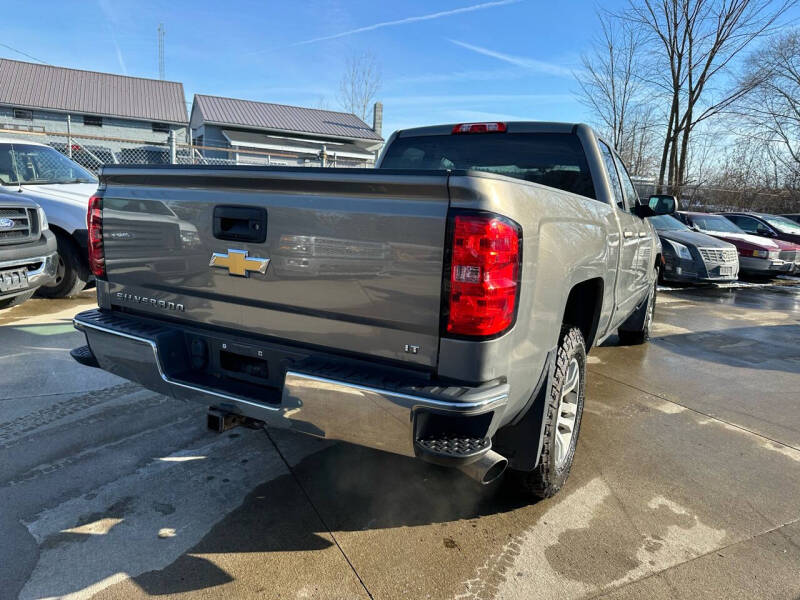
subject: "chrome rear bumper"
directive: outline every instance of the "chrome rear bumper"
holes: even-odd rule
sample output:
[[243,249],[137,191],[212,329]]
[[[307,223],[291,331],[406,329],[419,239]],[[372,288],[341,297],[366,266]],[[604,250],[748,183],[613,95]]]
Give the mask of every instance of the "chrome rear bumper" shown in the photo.
[[289,429],[323,438],[343,441],[408,456],[415,456],[414,435],[415,415],[421,412],[457,417],[468,417],[493,413],[486,435],[494,435],[508,400],[508,386],[503,384],[469,394],[469,400],[458,401],[412,394],[340,380],[291,369],[286,371],[279,402],[272,398],[263,402],[183,380],[178,376],[170,374],[169,363],[176,361],[183,341],[174,339],[181,333],[157,328],[133,333],[114,326],[112,317],[107,319],[98,311],[89,311],[74,317],[74,326],[86,335],[87,343],[101,368],[169,396],[198,402],[265,422],[269,426]]

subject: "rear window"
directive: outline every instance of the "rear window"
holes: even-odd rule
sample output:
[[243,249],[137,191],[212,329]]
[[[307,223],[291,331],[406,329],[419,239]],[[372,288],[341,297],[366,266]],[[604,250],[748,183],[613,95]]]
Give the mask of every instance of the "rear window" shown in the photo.
[[436,170],[470,169],[499,174],[541,184],[592,198],[596,197],[585,154],[579,139],[574,134],[550,133],[499,133],[495,134],[474,134],[402,137],[396,138],[388,148],[381,164],[381,168]]

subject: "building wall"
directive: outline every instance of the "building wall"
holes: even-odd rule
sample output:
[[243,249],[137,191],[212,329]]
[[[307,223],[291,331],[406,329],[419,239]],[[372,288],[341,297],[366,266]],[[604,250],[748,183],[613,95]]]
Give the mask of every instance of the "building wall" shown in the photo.
[[237,164],[295,166],[305,166],[309,163],[305,159],[288,156],[281,156],[278,151],[273,155],[264,154],[265,150],[260,150],[256,153],[238,152],[230,144],[223,134],[223,128],[215,125],[204,124],[192,130],[194,143],[198,143],[198,136],[202,135],[202,145],[208,147],[231,148],[231,152],[219,152],[205,149],[202,153],[205,157],[213,159],[230,159]]
[[[70,128],[73,135],[77,136],[84,135],[139,140],[147,142],[160,143],[167,142],[168,134],[164,132],[152,132],[152,121],[140,121],[107,117],[103,117],[102,127],[83,125],[83,114],[72,114]],[[33,120],[21,119],[14,119],[14,106],[0,106],[0,129],[7,125],[42,128],[45,132],[62,133],[67,133],[67,114],[54,111],[33,110]],[[179,125],[169,124],[170,130],[175,131],[176,139],[180,144],[187,141],[186,135],[188,130],[187,125]]]
[[193,135],[203,135],[203,145],[206,146],[226,148],[230,146],[229,142],[224,136],[222,132],[222,128],[218,126],[206,124],[203,124],[197,129],[198,133]]
[[[231,148],[230,152],[223,152],[211,150],[202,150],[203,156],[210,159],[229,159],[238,164],[284,166],[322,166],[316,154],[304,154],[297,156],[290,152],[259,150],[255,152],[248,153],[246,147],[240,150],[232,147],[222,132],[224,128],[219,126],[208,124],[201,124],[194,127],[193,123],[192,132],[193,143],[207,147],[224,148]],[[329,157],[329,165],[353,167],[372,166],[373,162],[350,158],[333,161],[333,152]],[[300,141],[307,141],[301,137],[296,137]],[[200,144],[200,136],[202,136],[202,144]],[[291,137],[283,133],[284,137]]]

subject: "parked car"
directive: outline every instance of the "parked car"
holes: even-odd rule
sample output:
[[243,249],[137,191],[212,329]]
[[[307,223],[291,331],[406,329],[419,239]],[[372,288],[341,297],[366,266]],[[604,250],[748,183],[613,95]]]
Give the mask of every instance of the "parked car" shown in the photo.
[[[89,201],[90,259],[97,279],[99,308],[74,317],[88,344],[71,352],[81,364],[103,368],[164,393],[212,405],[209,422],[219,431],[246,418],[320,437],[340,440],[458,468],[484,484],[498,478],[508,464],[522,494],[551,497],[564,484],[573,460],[584,405],[587,351],[616,332],[624,343],[645,343],[653,320],[661,249],[657,234],[645,218],[676,209],[672,196],[641,205],[620,157],[585,124],[493,122],[437,126],[399,131],[391,137],[376,169],[248,167],[103,166],[99,193]],[[164,202],[177,218],[195,226],[204,257],[191,259],[198,247],[173,249],[156,240],[163,219],[147,210],[119,213],[133,188],[139,200]],[[310,252],[324,255],[324,262],[302,272],[276,269],[272,256],[308,258]],[[165,275],[151,265],[168,252],[188,261],[184,272]]]
[[781,215],[782,217],[787,218],[797,223],[800,223],[800,213],[794,213],[790,214],[785,214]]
[[744,231],[753,235],[786,241],[796,244],[800,244],[800,224],[786,218],[780,216],[760,213],[723,213],[723,216],[730,220]]
[[58,265],[55,279],[38,289],[38,295],[53,298],[71,297],[84,289],[92,279],[87,257],[87,239],[86,216],[89,196],[97,189],[97,180],[91,173],[53,148],[39,143],[6,138],[0,138],[0,182],[5,190],[14,190],[21,197],[33,201],[44,210],[58,245]]
[[30,200],[13,193],[0,194],[0,310],[18,305],[30,298],[40,286],[49,283],[55,276],[57,264],[56,243],[55,236],[48,229],[48,224],[44,211]]
[[738,278],[739,262],[736,246],[703,233],[693,231],[682,222],[670,215],[660,215],[648,219],[656,230],[661,241],[664,264],[660,274],[663,281],[692,282],[717,282],[734,281]]
[[731,221],[720,215],[713,214],[681,211],[675,214],[679,219],[695,231],[699,231],[735,245],[739,255],[740,273],[759,276],[767,276],[792,273],[800,263],[800,246],[788,242],[760,237],[745,232]]

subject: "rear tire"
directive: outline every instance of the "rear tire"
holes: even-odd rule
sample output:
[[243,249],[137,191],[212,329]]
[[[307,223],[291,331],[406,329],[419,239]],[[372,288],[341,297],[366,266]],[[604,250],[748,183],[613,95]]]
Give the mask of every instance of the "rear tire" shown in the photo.
[[547,401],[541,454],[537,466],[530,472],[513,471],[509,473],[511,481],[527,495],[539,499],[551,497],[559,491],[566,481],[572,465],[580,428],[585,396],[586,350],[583,335],[578,327],[563,325],[561,333],[552,383]]
[[0,310],[8,308],[19,305],[23,303],[32,297],[35,292],[31,291],[23,294],[18,295],[14,297],[7,299],[0,300]]
[[656,277],[646,302],[641,306],[619,327],[618,334],[620,341],[623,345],[639,345],[649,341],[657,297],[657,277]]
[[58,262],[56,278],[52,283],[39,288],[37,295],[46,298],[69,298],[75,296],[85,288],[90,277],[88,268],[84,263],[77,245],[69,236],[57,230],[55,234],[57,240]]

